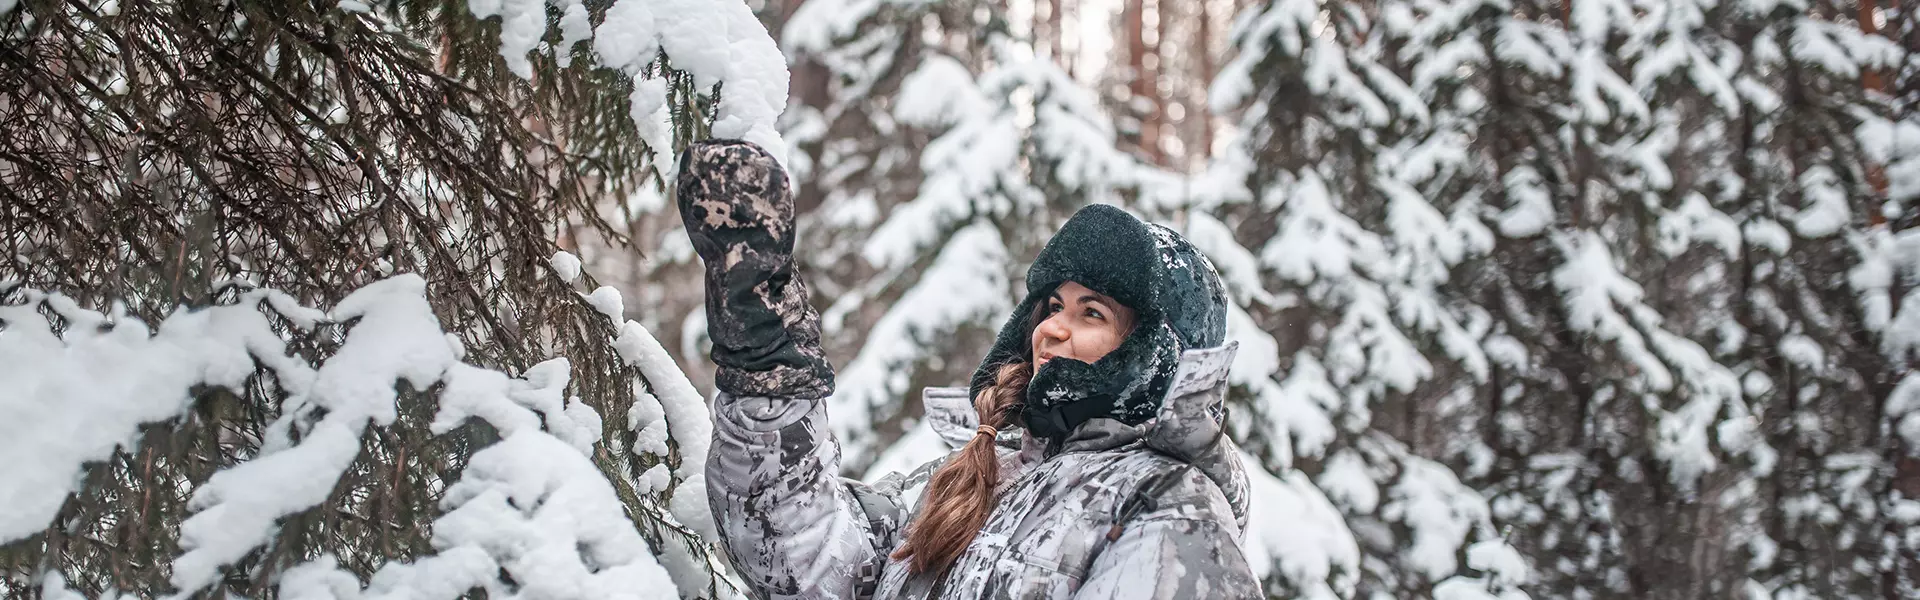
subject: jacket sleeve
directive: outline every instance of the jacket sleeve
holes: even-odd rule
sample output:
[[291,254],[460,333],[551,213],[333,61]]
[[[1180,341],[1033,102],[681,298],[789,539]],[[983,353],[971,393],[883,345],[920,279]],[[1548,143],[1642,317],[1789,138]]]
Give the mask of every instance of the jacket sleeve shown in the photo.
[[839,449],[828,430],[823,400],[833,392],[833,371],[821,348],[819,320],[793,256],[797,231],[791,187],[777,160],[762,148],[736,139],[694,142],[683,153],[675,195],[683,224],[704,266],[708,328],[716,371],[715,431],[707,465],[708,499],[728,555],[757,597],[767,600],[870,597],[898,529],[898,506],[869,487],[837,478]]
[[709,499],[729,557],[756,597],[768,600],[869,598],[887,561],[886,555],[896,544],[903,512],[894,499],[860,483],[838,477],[839,447],[828,431],[823,399],[737,397],[721,392],[714,407],[715,437],[708,465]]
[[1238,527],[1225,497],[1199,470],[1188,467],[1175,472],[1171,487],[1150,491],[1149,509],[1123,521],[1119,534],[1095,558],[1084,582],[1074,596],[1076,600],[1126,600],[1261,599],[1264,595],[1245,558],[1239,542]]

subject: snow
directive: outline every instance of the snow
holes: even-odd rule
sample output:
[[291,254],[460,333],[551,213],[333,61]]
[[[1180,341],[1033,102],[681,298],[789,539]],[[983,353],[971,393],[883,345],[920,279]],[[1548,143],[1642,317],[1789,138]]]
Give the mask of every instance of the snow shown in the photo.
[[1858,79],[1860,66],[1832,35],[1836,34],[1847,35],[1830,24],[1811,18],[1799,18],[1795,23],[1790,34],[1788,49],[1792,57],[1799,61],[1817,66],[1843,79],[1849,80]]
[[1617,307],[1638,305],[1644,294],[1641,286],[1617,272],[1605,241],[1595,232],[1581,232],[1564,241],[1567,254],[1565,263],[1553,273],[1553,282],[1562,292],[1567,314],[1567,326],[1576,331],[1587,332],[1609,342],[1642,372],[1640,378],[1650,391],[1666,391],[1673,385],[1671,372],[1646,348],[1645,339]]
[[1599,48],[1588,47],[1582,50],[1579,55],[1572,63],[1572,82],[1573,94],[1581,110],[1585,123],[1596,124],[1606,123],[1614,118],[1612,110],[1601,94],[1606,76],[1611,73]]
[[571,362],[563,357],[555,357],[527,369],[508,391],[509,397],[518,405],[538,412],[542,417],[548,432],[557,439],[572,446],[583,455],[591,455],[593,446],[602,438],[602,420],[596,411],[582,402],[578,396],[566,396],[564,392],[570,379]]
[[438,553],[407,563],[389,563],[376,572],[363,591],[353,575],[338,569],[330,555],[289,569],[280,580],[281,596],[289,598],[359,599],[454,598],[476,587],[492,595],[537,598],[606,598],[668,600],[680,597],[668,573],[649,552],[647,544],[624,514],[624,505],[588,456],[562,441],[537,430],[523,430],[477,452],[440,503],[447,511],[433,523],[433,544]]
[[845,465],[862,465],[873,453],[874,417],[882,418],[903,404],[908,392],[908,376],[914,365],[929,358],[930,341],[948,336],[964,324],[988,321],[998,322],[1013,306],[1012,293],[1006,273],[1009,258],[999,233],[991,223],[981,222],[966,226],[953,234],[919,278],[867,332],[864,348],[836,374],[836,391],[826,400],[834,432],[843,447]]
[[714,137],[743,139],[760,145],[784,163],[788,150],[775,129],[775,122],[787,104],[789,79],[783,54],[750,9],[741,0],[619,0],[623,3],[647,1],[653,5],[660,29],[660,45],[676,66],[694,76],[697,85],[705,87],[722,82],[726,84],[712,129]]
[[[670,156],[672,151],[673,129],[668,102],[667,81],[660,78],[642,78],[635,81],[629,100],[630,104],[629,116],[635,124],[640,139],[654,154],[656,167],[660,169],[663,178],[671,177],[680,164]],[[635,212],[653,212],[648,209],[665,204],[654,200],[664,196],[652,185],[642,185],[635,193],[630,208]]]
[[637,454],[650,454],[664,459],[668,454],[668,424],[665,418],[665,410],[658,398],[645,390],[644,384],[634,382],[634,401],[629,410],[627,427],[638,434],[631,450]]
[[514,381],[503,373],[462,364],[450,365],[446,384],[439,399],[441,405],[429,430],[437,435],[449,432],[470,418],[479,418],[490,424],[500,436],[509,436],[521,431],[538,430],[541,425],[539,417],[510,400],[508,395]]
[[1337,42],[1329,37],[1316,37],[1313,42],[1313,50],[1307,53],[1307,66],[1303,75],[1310,92],[1340,99],[1359,112],[1363,122],[1369,125],[1380,126],[1388,123],[1392,117],[1386,105],[1352,70],[1346,59],[1347,53]]
[[560,277],[563,282],[570,284],[578,280],[581,273],[581,261],[575,254],[559,250],[550,260],[550,265],[556,275]]
[[1264,580],[1276,575],[1282,575],[1306,599],[1348,598],[1353,592],[1360,566],[1360,551],[1341,514],[1304,474],[1292,470],[1277,477],[1262,469],[1257,459],[1243,454],[1240,461],[1247,466],[1251,510],[1242,545],[1255,576]]
[[1539,173],[1530,167],[1520,166],[1509,171],[1503,178],[1507,196],[1512,200],[1512,205],[1497,217],[1497,226],[1502,236],[1510,238],[1524,238],[1540,234],[1553,223],[1554,215],[1551,198]]
[[1433,90],[1437,83],[1457,77],[1464,67],[1485,64],[1487,57],[1484,49],[1477,38],[1464,37],[1452,41],[1436,49],[1423,61],[1414,66],[1411,83],[1414,90]]
[[989,208],[1004,174],[1013,171],[1021,152],[1020,136],[1010,114],[971,115],[928,145],[921,156],[921,167],[926,176],[915,199],[895,207],[882,224],[871,233],[860,254],[870,264],[883,270],[903,267],[957,222],[983,208]]
[[434,525],[436,546],[447,548],[470,547],[489,551],[524,594],[535,597],[672,598],[679,596],[665,570],[648,554],[648,546],[624,515],[624,507],[587,456],[553,437],[534,431],[518,433],[475,454],[460,481],[452,486],[441,503],[451,509]]
[[1356,452],[1345,448],[1328,459],[1316,483],[1326,494],[1329,499],[1348,513],[1359,514],[1371,514],[1379,505],[1381,492],[1365,462]]
[[[427,390],[456,359],[424,297],[425,281],[410,273],[375,282],[353,292],[339,303],[330,316],[334,322],[353,323],[338,351],[320,367],[309,390],[293,390],[282,417],[272,427],[292,427],[305,431],[299,444],[270,451],[264,448],[257,457],[216,473],[193,493],[188,508],[196,513],[180,524],[180,544],[186,552],[175,559],[170,583],[183,592],[199,590],[213,582],[219,568],[239,559],[272,537],[279,519],[324,502],[336,482],[360,451],[360,436],[370,424],[390,425],[396,417],[396,381],[404,381],[417,390]],[[314,412],[325,413],[315,421]]]
[[[328,313],[300,306],[283,292],[261,289],[242,292],[234,304],[176,311],[153,332],[116,306],[107,314],[86,310],[66,297],[25,290],[26,303],[0,305],[0,378],[29,384],[0,387],[0,487],[10,510],[0,514],[7,541],[41,530],[80,479],[79,468],[132,441],[139,425],[181,418],[190,401],[189,389],[200,384],[238,389],[261,366],[271,370],[288,396],[255,457],[214,473],[191,497],[171,582],[183,596],[213,585],[221,570],[275,536],[280,519],[324,503],[360,450],[364,430],[394,422],[398,382],[424,392],[443,382],[431,430],[444,434],[471,417],[486,421],[504,440],[477,452],[443,498],[444,513],[432,526],[437,554],[383,566],[364,588],[329,555],[292,567],[278,577],[279,596],[292,599],[455,597],[475,588],[503,596],[510,591],[536,597],[678,598],[677,590],[625,513],[626,508],[590,458],[600,434],[600,417],[577,398],[566,397],[570,362],[558,357],[539,363],[518,378],[463,363],[426,302],[424,279],[403,274],[356,289]],[[282,337],[269,325],[268,308],[299,328],[339,322],[345,329],[342,343],[317,369],[287,352]],[[78,598],[57,571],[42,579],[42,594],[51,598]],[[56,336],[39,309],[58,313],[69,327]]]
[[1277,343],[1270,334],[1262,330],[1239,303],[1229,303],[1227,319],[1227,340],[1239,344],[1240,350],[1234,355],[1234,361],[1229,370],[1229,380],[1232,385],[1254,387],[1263,382],[1267,382],[1280,368]]
[[[658,340],[644,326],[627,320],[614,344],[623,359],[640,370],[660,405],[673,440],[679,444],[681,462],[673,471],[675,480],[679,482],[670,503],[670,511],[677,520],[709,540],[719,539],[706,498],[705,475],[712,434],[711,414],[705,401]],[[628,422],[649,426],[646,420],[635,420],[631,414]]]
[[623,299],[618,289],[611,286],[601,286],[589,294],[582,295],[596,311],[617,323],[625,320]]
[[562,6],[560,22],[562,37],[560,44],[555,48],[556,62],[560,68],[568,68],[571,63],[573,49],[576,44],[592,37],[592,28],[587,10],[581,0],[558,0]]
[[1477,492],[1461,483],[1446,466],[1419,457],[1407,456],[1400,460],[1401,472],[1398,482],[1390,488],[1387,504],[1382,507],[1383,517],[1403,522],[1412,534],[1411,546],[1404,549],[1403,559],[1433,580],[1440,580],[1454,573],[1458,567],[1456,555],[1476,526],[1487,523],[1490,517],[1489,507]]
[[1386,101],[1391,103],[1396,114],[1400,117],[1424,125],[1431,120],[1431,113],[1426,103],[1417,92],[1386,67],[1375,62],[1368,62],[1363,66],[1369,85]]
[[1255,391],[1255,409],[1266,421],[1264,430],[1274,443],[1285,445],[1274,450],[1281,465],[1289,465],[1295,456],[1319,456],[1337,435],[1336,416],[1344,414],[1345,401],[1339,390],[1328,381],[1328,374],[1318,361],[1303,353],[1296,355],[1285,380],[1277,384],[1263,382]]
[[1496,580],[1506,585],[1519,585],[1531,582],[1530,569],[1525,558],[1513,547],[1501,541],[1482,541],[1468,547],[1468,565],[1475,569],[1487,572]]
[[1113,120],[1105,111],[1097,94],[1074,80],[1052,61],[1022,58],[985,74],[981,79],[983,89],[996,94],[1005,89],[1009,100],[1021,93],[1033,93],[1034,120],[1028,131],[1039,158],[1052,164],[1051,181],[1071,193],[1079,193],[1098,202],[1110,198],[1116,189],[1126,187],[1138,192],[1137,204],[1141,207],[1171,208],[1182,203],[1183,187],[1178,177],[1140,162],[1130,155],[1117,149]]
[[[953,124],[968,115],[978,114],[989,110],[990,102],[972,83],[972,74],[959,61],[944,55],[932,55],[922,61],[920,66],[902,80],[895,102],[893,115],[902,123],[930,129]],[[802,5],[801,11],[811,10],[812,4]]]
[[1306,284],[1318,278],[1336,280],[1344,279],[1357,268],[1376,269],[1384,258],[1385,250],[1380,240],[1339,210],[1330,190],[1316,173],[1306,172],[1291,186],[1273,186],[1265,194],[1284,204],[1285,212],[1281,218],[1280,231],[1261,249],[1261,262],[1286,279]]
[[500,55],[506,60],[509,70],[523,79],[533,79],[533,68],[527,54],[539,45],[547,27],[545,0],[468,0],[469,11],[477,18],[482,19],[497,16],[501,17]]
[[[548,597],[674,598],[678,595],[590,456],[602,430],[599,415],[575,397],[567,397],[570,361],[557,357],[535,365],[518,378],[458,362],[455,345],[432,314],[420,276],[401,275],[367,285],[346,296],[330,314],[299,306],[291,297],[273,290],[249,290],[234,304],[174,313],[154,333],[116,308],[109,316],[84,310],[67,298],[29,292],[26,305],[0,305],[0,357],[33,359],[0,361],[9,382],[35,377],[42,385],[0,387],[0,425],[32,422],[36,428],[0,436],[0,456],[15,456],[32,442],[34,459],[9,460],[0,484],[10,506],[57,508],[79,478],[78,467],[132,438],[139,424],[177,419],[191,399],[187,389],[200,383],[237,389],[255,370],[255,361],[272,370],[288,397],[254,457],[219,471],[195,490],[180,529],[182,553],[173,560],[171,584],[185,595],[213,586],[220,570],[271,540],[282,518],[324,503],[361,450],[360,438],[368,427],[389,425],[396,419],[397,382],[423,392],[443,383],[431,431],[444,434],[471,417],[486,421],[504,440],[475,454],[442,503],[448,511],[433,526],[436,555],[384,566],[363,589],[328,556],[290,569],[279,579],[283,598],[382,598],[453,597],[476,587],[504,594],[503,569],[522,592]],[[269,306],[299,328],[328,322],[344,324],[344,341],[317,369],[289,355],[261,308]],[[1,522],[12,539],[44,527],[52,512],[8,511]],[[34,310],[44,304],[71,324],[64,337],[56,337]],[[86,427],[50,428],[69,418],[86,418]],[[22,415],[23,402],[45,414]],[[38,485],[28,490],[13,489],[20,481]],[[100,368],[104,363],[142,368]]]
[[1390,179],[1378,180],[1383,192],[1391,199],[1388,204],[1387,224],[1401,256],[1403,276],[1423,284],[1437,284],[1446,282],[1450,268],[1464,259],[1466,250],[1464,240],[1452,230],[1447,219],[1412,186]]
[[826,52],[836,42],[853,34],[860,22],[870,16],[883,3],[879,0],[811,0],[800,5],[788,19],[782,30],[782,40],[795,56]]
[[1532,582],[1531,572],[1526,560],[1511,546],[1500,540],[1490,540],[1475,543],[1467,549],[1469,567],[1487,573],[1486,577],[1453,577],[1435,586],[1433,593],[1434,600],[1528,600],[1529,596],[1517,587]]
[[[188,392],[198,383],[238,390],[254,370],[255,359],[274,371],[285,389],[302,394],[315,375],[302,362],[287,357],[284,342],[273,332],[259,306],[274,296],[266,291],[249,292],[236,304],[176,313],[162,322],[156,334],[116,304],[108,315],[84,309],[65,296],[26,290],[27,303],[0,306],[0,380],[11,382],[0,388],[0,504],[11,508],[0,512],[0,542],[21,539],[49,525],[65,498],[79,486],[83,464],[108,459],[118,446],[131,446],[141,425],[172,420],[183,415],[194,399]],[[56,335],[38,309],[44,305],[69,323],[63,335]],[[311,313],[294,310],[290,322],[312,325]]]
[[1743,225],[1742,231],[1746,240],[1756,247],[1767,249],[1774,254],[1785,256],[1791,245],[1792,236],[1785,227],[1770,219],[1761,218],[1750,221]]
[[1556,56],[1550,48],[1535,38],[1539,35],[1562,35],[1557,32],[1546,31],[1543,25],[1529,21],[1513,20],[1503,20],[1497,30],[1493,46],[1495,58],[1519,65],[1540,76],[1556,80],[1561,77],[1564,58]]
[[1299,56],[1302,44],[1299,33],[1316,18],[1318,10],[1314,3],[1300,0],[1285,0],[1254,6],[1243,13],[1230,35],[1241,52],[1222,66],[1209,88],[1208,104],[1215,113],[1227,113],[1245,103],[1255,91],[1252,76],[1260,61],[1270,53],[1277,41],[1279,52],[1289,56]]
[[[1353,381],[1361,373],[1392,390],[1410,394],[1418,384],[1432,375],[1434,367],[1392,319],[1388,294],[1381,286],[1356,282],[1347,287],[1343,319],[1331,332],[1325,361],[1337,381]],[[1358,414],[1365,409],[1350,406],[1349,411]],[[1357,399],[1354,404],[1364,406]]]
[[1825,351],[1816,341],[1804,334],[1787,334],[1780,340],[1779,347],[1780,354],[1795,365],[1815,373],[1819,373],[1825,369]]
[[1501,334],[1488,337],[1482,344],[1489,359],[1504,367],[1525,373],[1529,366],[1529,352],[1525,345],[1509,335]]
[[1195,212],[1189,215],[1184,235],[1216,265],[1219,274],[1230,295],[1235,299],[1235,304],[1242,305],[1251,302],[1261,305],[1274,305],[1278,300],[1261,282],[1259,261],[1252,252],[1235,242],[1231,228],[1208,214]]
[[1847,194],[1832,170],[1824,166],[1814,166],[1802,173],[1798,179],[1801,193],[1805,199],[1803,207],[1793,216],[1794,231],[1804,238],[1821,238],[1833,235],[1847,225],[1850,218],[1849,204]]
[[1920,355],[1920,292],[1908,291],[1892,320],[1888,323],[1883,344],[1883,351],[1892,358],[1899,360]]
[[640,2],[616,2],[607,9],[601,25],[593,31],[593,41],[592,46],[602,65],[631,74],[637,72],[655,59],[659,48],[659,42],[656,36],[657,27],[653,12],[647,4]]
[[1702,194],[1688,193],[1681,206],[1661,216],[1658,224],[1660,236],[1656,245],[1664,255],[1676,256],[1692,248],[1695,240],[1703,241],[1721,250],[1728,259],[1738,259],[1742,246],[1742,238],[1739,225],[1733,218],[1714,208]]
[[[601,64],[635,77],[630,113],[645,142],[658,153],[672,147],[669,128],[662,127],[665,84],[639,77],[639,72],[663,51],[673,67],[694,76],[695,85],[704,91],[716,84],[724,84],[711,132],[717,138],[743,139],[761,146],[784,164],[789,150],[774,126],[787,104],[789,77],[784,58],[766,30],[741,0],[619,0],[607,9],[603,23],[593,30],[593,49]],[[469,0],[476,5],[496,0]]]

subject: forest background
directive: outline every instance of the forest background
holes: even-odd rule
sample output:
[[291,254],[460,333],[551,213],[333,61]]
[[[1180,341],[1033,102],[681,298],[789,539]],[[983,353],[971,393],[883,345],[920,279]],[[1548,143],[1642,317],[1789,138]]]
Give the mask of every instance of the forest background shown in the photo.
[[828,405],[847,477],[875,480],[946,451],[925,420],[919,389],[963,382],[1019,295],[1025,263],[1076,207],[1109,202],[1182,231],[1206,252],[1229,286],[1235,358],[1229,427],[1257,469],[1246,553],[1273,598],[1914,598],[1920,590],[1920,15],[1892,0],[942,0],[397,0],[362,2],[0,0],[0,506],[0,595],[7,597],[736,597],[703,499],[710,365],[698,265],[670,200],[676,149],[702,137],[746,137],[784,156],[801,208],[802,261],[840,378]]

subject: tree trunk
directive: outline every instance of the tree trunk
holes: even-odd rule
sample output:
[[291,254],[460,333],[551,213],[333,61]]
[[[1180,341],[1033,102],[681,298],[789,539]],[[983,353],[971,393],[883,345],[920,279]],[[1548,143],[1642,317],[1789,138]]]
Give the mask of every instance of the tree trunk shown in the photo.
[[1145,159],[1156,164],[1161,163],[1159,101],[1157,81],[1158,61],[1157,35],[1150,41],[1146,24],[1147,0],[1128,0],[1123,17],[1127,29],[1129,74],[1131,78],[1129,109],[1139,117],[1138,147]]

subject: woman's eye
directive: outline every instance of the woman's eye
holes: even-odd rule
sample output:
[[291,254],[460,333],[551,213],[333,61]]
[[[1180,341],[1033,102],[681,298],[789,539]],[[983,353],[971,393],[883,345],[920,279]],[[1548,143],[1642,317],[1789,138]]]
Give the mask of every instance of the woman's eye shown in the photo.
[[1056,313],[1063,309],[1063,305],[1056,303],[1049,303],[1047,309],[1047,313],[1050,314]]
[[1087,311],[1087,316],[1096,319],[1104,320],[1105,318],[1103,314],[1097,309],[1089,308]]

